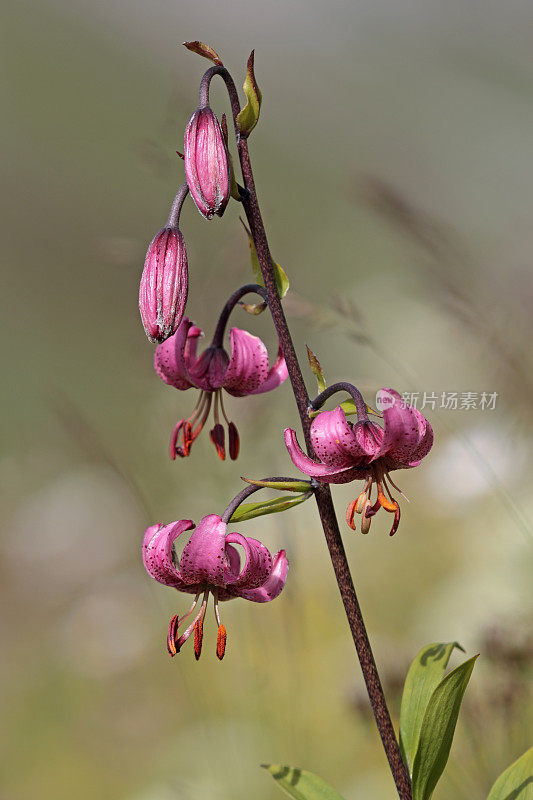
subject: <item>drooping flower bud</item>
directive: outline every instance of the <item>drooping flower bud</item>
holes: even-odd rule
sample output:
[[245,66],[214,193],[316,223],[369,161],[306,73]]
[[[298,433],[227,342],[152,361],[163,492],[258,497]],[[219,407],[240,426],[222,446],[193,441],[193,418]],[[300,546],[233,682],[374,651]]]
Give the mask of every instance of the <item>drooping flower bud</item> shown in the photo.
[[185,172],[190,192],[199,211],[208,220],[215,214],[222,216],[230,197],[231,185],[231,170],[229,157],[221,126],[215,114],[209,106],[197,108],[190,120],[185,131],[184,154]]
[[167,226],[160,230],[149,245],[140,284],[139,297],[139,306],[142,322],[148,339],[155,343],[162,343],[176,331],[182,319],[186,304],[188,291],[188,270],[185,243],[180,230],[176,227]]

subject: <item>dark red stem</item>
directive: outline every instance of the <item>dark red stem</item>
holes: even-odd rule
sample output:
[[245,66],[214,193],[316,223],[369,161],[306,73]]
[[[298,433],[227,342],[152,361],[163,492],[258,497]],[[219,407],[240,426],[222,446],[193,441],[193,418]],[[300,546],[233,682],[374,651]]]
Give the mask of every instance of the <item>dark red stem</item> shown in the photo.
[[[341,536],[329,486],[321,483],[314,492],[323,529],[339,589],[360,663],[369,697],[377,725],[399,796],[403,800],[412,800],[409,775],[402,759],[356,593]],[[212,76],[219,74],[225,82],[229,94],[236,134],[237,144],[245,191],[242,197],[242,203],[252,234],[268,297],[268,304],[286,362],[305,438],[308,454],[315,457],[310,438],[309,398],[290,332],[278,292],[272,259],[258,203],[247,143],[247,139],[240,136],[236,119],[240,109],[238,97],[233,80],[224,67],[214,67],[206,72],[202,80],[203,98],[208,97],[207,87]]]

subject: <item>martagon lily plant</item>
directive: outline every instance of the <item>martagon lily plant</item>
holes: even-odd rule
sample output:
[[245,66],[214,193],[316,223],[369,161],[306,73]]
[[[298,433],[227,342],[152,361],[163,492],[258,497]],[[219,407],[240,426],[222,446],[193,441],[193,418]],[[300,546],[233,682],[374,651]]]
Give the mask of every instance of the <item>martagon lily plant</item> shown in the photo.
[[[399,529],[401,489],[390,474],[421,465],[433,446],[433,432],[429,421],[415,408],[405,404],[395,389],[380,389],[376,396],[377,412],[366,403],[357,387],[347,380],[327,387],[318,358],[308,350],[309,362],[321,392],[313,399],[309,396],[282,305],[289,283],[284,270],[272,259],[259,207],[247,141],[259,118],[262,98],[254,73],[254,53],[249,57],[244,85],[246,102],[242,108],[234,81],[215,50],[197,40],[184,46],[213,62],[200,81],[199,103],[185,130],[183,155],[186,179],[174,198],[166,225],[155,236],[148,249],[139,292],[140,315],[149,341],[155,343],[154,364],[156,373],[168,385],[182,392],[194,388],[199,392],[195,406],[182,414],[171,435],[170,458],[186,457],[212,413],[210,436],[220,458],[237,459],[240,447],[239,433],[226,407],[227,397],[253,404],[253,395],[274,391],[289,377],[301,422],[305,451],[299,444],[296,431],[287,427],[283,434],[289,458],[304,476],[245,479],[248,485],[234,496],[220,516],[210,512],[196,525],[189,519],[151,525],[143,534],[143,563],[149,575],[164,586],[192,597],[192,603],[179,601],[165,640],[169,654],[176,657],[192,635],[195,659],[200,659],[210,597],[217,631],[215,653],[220,660],[226,654],[227,636],[220,605],[236,598],[264,605],[280,597],[290,568],[285,548],[273,555],[255,538],[227,528],[262,515],[281,512],[314,498],[381,741],[399,797],[403,800],[429,800],[446,762],[462,697],[476,657],[443,675],[456,643],[441,643],[422,650],[408,673],[400,718],[400,741],[396,736],[355,590],[329,485],[352,482],[358,486],[345,514],[348,529],[356,530],[355,515],[359,514],[361,533],[368,533],[373,518],[381,508],[392,516],[391,535]],[[245,216],[255,283],[247,283],[233,291],[215,323],[211,343],[198,354],[202,330],[184,315],[188,294],[188,264],[184,237],[179,227],[180,211],[189,194],[205,220],[222,217],[231,199],[240,204]],[[265,765],[283,789],[298,800],[343,800],[336,791],[312,773],[278,765]],[[269,310],[276,334],[276,352],[271,359],[264,343],[252,332],[233,326],[225,343],[227,322],[236,305],[253,316]],[[222,79],[227,90],[241,177],[237,181],[230,153],[228,127],[225,115],[219,120],[209,104],[210,84],[215,77]],[[276,491],[274,499],[245,503],[250,494],[264,490]],[[329,410],[323,407],[336,394],[344,400]],[[256,294],[260,302],[243,303],[244,296]],[[180,556],[175,547],[187,539]],[[503,795],[491,795],[489,800],[503,800]]]

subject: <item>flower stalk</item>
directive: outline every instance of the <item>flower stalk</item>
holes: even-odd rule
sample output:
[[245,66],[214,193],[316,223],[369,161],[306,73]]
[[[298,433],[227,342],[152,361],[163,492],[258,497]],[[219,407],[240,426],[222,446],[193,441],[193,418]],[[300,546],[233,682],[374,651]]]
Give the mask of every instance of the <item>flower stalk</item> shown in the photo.
[[[376,722],[399,796],[403,800],[411,800],[412,794],[409,776],[402,758],[388,709],[358,600],[342,540],[329,486],[322,483],[313,490],[332,564],[359,660]],[[210,81],[216,75],[220,75],[227,87],[234,122],[239,159],[243,178],[244,189],[241,193],[241,200],[255,246],[267,295],[269,308],[285,359],[304,434],[308,455],[313,458],[314,454],[310,436],[309,398],[296,352],[278,293],[273,263],[257,197],[246,137],[241,136],[237,122],[240,106],[238,95],[232,78],[224,67],[216,66],[206,71],[202,79],[200,89],[200,104],[208,99]]]

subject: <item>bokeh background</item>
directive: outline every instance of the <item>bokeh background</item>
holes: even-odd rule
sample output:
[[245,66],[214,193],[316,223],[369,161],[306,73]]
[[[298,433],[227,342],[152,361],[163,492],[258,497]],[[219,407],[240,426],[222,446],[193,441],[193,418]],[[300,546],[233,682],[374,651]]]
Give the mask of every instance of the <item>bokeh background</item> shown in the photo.
[[[147,578],[140,560],[140,539],[147,523],[220,512],[241,486],[240,477],[291,471],[281,440],[282,427],[297,422],[289,386],[269,395],[227,404],[242,433],[242,455],[237,463],[220,463],[205,434],[186,463],[171,463],[166,453],[170,429],[195,400],[162,384],[151,369],[152,353],[137,316],[137,288],[147,243],[163,222],[184,168],[176,156],[206,62],[179,45],[197,37],[217,48],[240,86],[252,46],[263,99],[261,122],[249,139],[259,195],[275,257],[293,282],[286,306],[302,360],[306,343],[319,355],[329,381],[351,378],[373,399],[380,385],[439,395],[436,409],[425,408],[437,435],[434,449],[422,468],[397,476],[408,497],[398,535],[389,540],[386,519],[377,517],[367,538],[342,528],[361,602],[395,717],[399,709],[399,687],[411,658],[425,642],[458,639],[469,654],[480,652],[448,770],[435,798],[482,800],[498,773],[524,750],[531,734],[530,657],[532,534],[531,466],[533,178],[533,8],[520,0],[303,2],[124,0],[3,0],[2,243],[2,540],[2,715],[6,733],[2,756],[2,799],[197,800],[274,800],[280,794],[260,762],[289,763],[318,772],[350,800],[394,797],[312,503],[239,528],[289,552],[291,570],[285,593],[267,607],[237,602],[224,606],[229,648],[224,663],[215,659],[214,626],[208,628],[199,664],[188,647],[172,661],[163,646],[169,616],[182,608],[184,599]],[[182,216],[191,273],[190,315],[209,332],[225,296],[251,276],[247,248],[235,202],[222,219],[207,224],[189,203]],[[496,409],[442,410],[440,393],[497,391]],[[234,324],[248,326],[275,346],[267,320],[235,311]],[[357,488],[335,487],[340,517]],[[218,113],[228,108],[220,85],[211,94]]]

